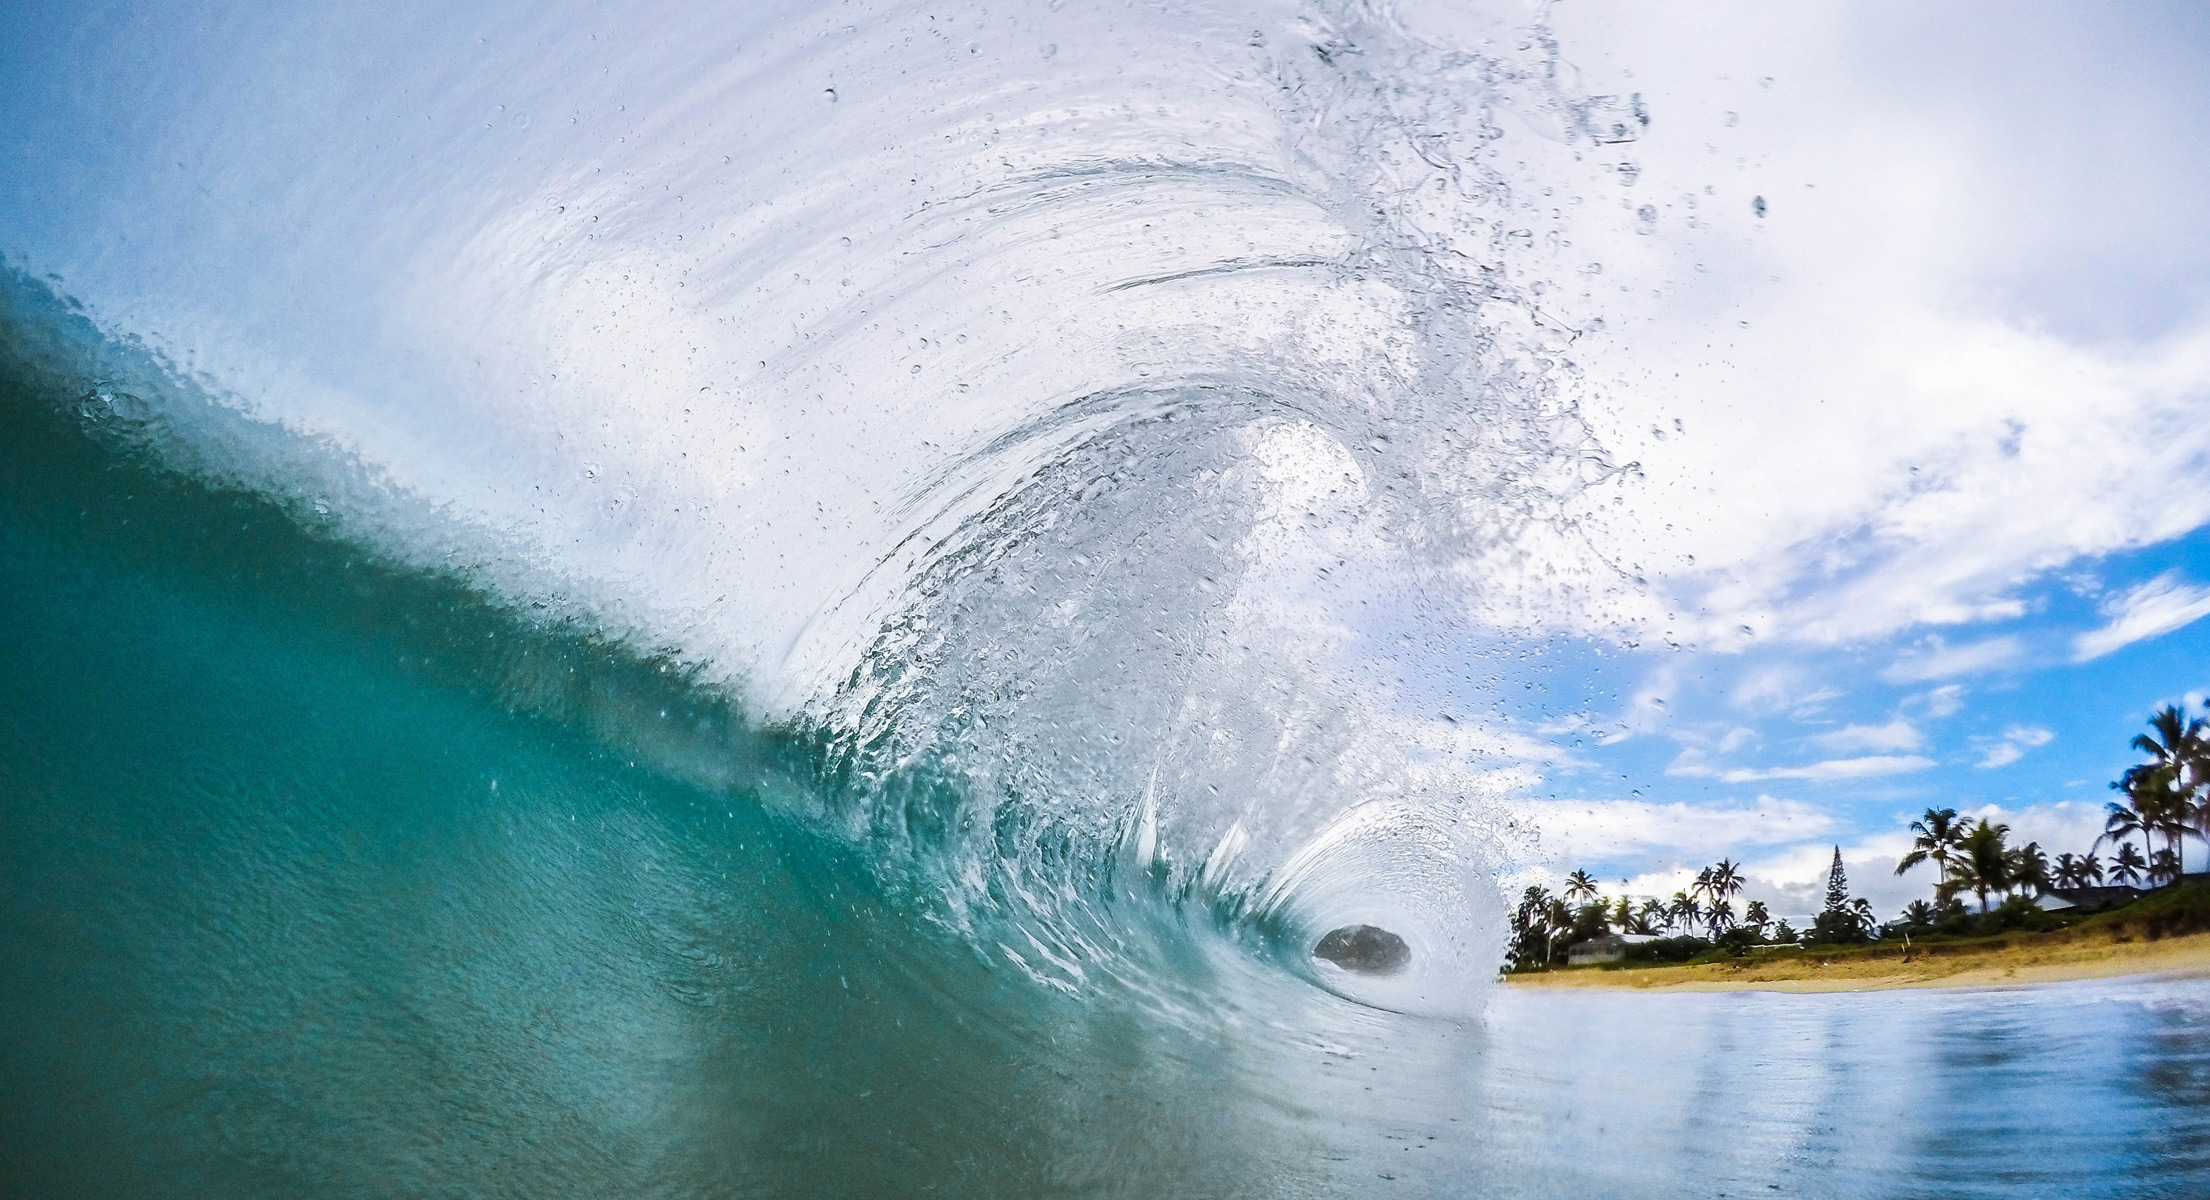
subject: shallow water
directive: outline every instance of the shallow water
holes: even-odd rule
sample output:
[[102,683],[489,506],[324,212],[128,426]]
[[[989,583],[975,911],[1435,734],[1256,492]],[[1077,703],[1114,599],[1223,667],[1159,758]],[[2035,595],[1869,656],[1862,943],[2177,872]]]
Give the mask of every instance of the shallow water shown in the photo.
[[1503,1133],[1498,1156],[1533,1174],[1561,1170],[1575,1182],[1558,1194],[2008,1196],[2191,1196],[2210,1188],[2210,1048],[2200,1033],[2210,1010],[2210,986],[2200,982],[2116,981],[2005,990],[1806,995],[1563,996],[1505,992],[1492,1011],[1487,1120]]

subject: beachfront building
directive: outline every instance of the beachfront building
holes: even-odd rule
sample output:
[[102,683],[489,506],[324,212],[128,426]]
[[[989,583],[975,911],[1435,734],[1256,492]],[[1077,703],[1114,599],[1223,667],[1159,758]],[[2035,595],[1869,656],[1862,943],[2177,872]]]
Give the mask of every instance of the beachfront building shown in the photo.
[[2123,885],[2103,885],[2071,888],[2052,888],[2035,899],[2044,910],[2092,913],[2130,903],[2148,893],[2140,888]]
[[1623,960],[1629,946],[1657,940],[1656,936],[1648,935],[1609,933],[1587,939],[1568,947],[1567,962],[1569,966],[1591,965]]

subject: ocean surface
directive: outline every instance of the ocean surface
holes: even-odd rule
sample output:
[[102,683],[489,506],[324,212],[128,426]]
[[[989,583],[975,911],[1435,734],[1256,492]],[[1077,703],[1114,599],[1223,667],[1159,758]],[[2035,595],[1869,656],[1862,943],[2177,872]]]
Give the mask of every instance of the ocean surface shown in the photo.
[[[1303,934],[1117,846],[1110,862],[988,878],[955,908],[915,863],[893,872],[876,855],[935,851],[961,817],[941,778],[901,781],[886,815],[817,736],[755,728],[713,690],[588,632],[519,616],[453,577],[384,563],[316,522],[314,505],[228,487],[147,460],[148,427],[121,393],[62,388],[57,337],[87,326],[19,279],[5,329],[19,353],[6,378],[0,476],[0,1061],[0,1154],[11,1196],[792,1195],[2203,1196],[2210,1188],[2210,983],[2133,981],[1996,991],[1818,995],[1558,995],[1451,976],[1398,1012],[1294,952]],[[1000,827],[1008,855],[1049,853]],[[823,833],[856,821],[897,827],[849,837]]]
[[[1471,718],[1543,644],[1541,613],[1635,602],[1635,571],[1574,553],[1622,477],[1571,401],[1572,343],[1602,320],[1572,211],[1648,118],[1634,97],[1583,95],[1530,12],[1442,17],[1357,6],[380,5],[27,7],[14,19],[0,109],[18,155],[0,192],[0,1168],[8,1196],[2210,1196],[2210,985],[2164,982],[1854,996],[1560,996],[1499,989],[1504,874],[1528,848]],[[1405,939],[1404,972],[1358,976],[1307,953],[1327,930],[1364,922]],[[1463,689],[1415,696],[1441,648],[1400,629],[1447,612]]]

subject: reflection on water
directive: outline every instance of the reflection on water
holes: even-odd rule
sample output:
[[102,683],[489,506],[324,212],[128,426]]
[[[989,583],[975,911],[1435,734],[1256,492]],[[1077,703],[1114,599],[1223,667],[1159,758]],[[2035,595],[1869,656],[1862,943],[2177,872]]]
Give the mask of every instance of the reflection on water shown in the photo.
[[1574,995],[1505,991],[1492,1007],[1491,1054],[1483,1073],[1484,1120],[1494,1122],[1501,1177],[1551,1176],[1555,1195],[2202,1196],[2210,1191],[2210,982],[2115,981],[2002,991],[1919,991],[1839,995]]

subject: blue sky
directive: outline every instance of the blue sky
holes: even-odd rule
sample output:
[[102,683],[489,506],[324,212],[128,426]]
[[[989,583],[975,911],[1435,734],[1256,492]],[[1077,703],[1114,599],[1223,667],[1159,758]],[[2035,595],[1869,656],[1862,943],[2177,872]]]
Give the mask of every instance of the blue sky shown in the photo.
[[[1756,864],[1767,900],[1799,909],[1813,903],[1807,873],[1824,870],[1828,845],[1844,845],[1859,890],[1892,906],[1928,886],[1930,879],[1888,877],[1902,827],[1928,806],[1991,813],[2051,850],[2082,850],[2098,830],[2109,783],[2135,756],[2127,744],[2154,705],[2170,701],[2199,708],[2210,672],[2210,636],[2187,616],[2210,607],[2197,580],[2210,576],[2210,537],[2198,532],[2179,541],[2092,564],[2101,597],[2082,596],[2086,572],[2020,589],[2028,613],[1927,653],[1934,634],[1831,647],[1763,647],[1732,653],[1593,654],[1592,647],[1565,647],[1545,691],[1518,711],[1521,720],[1553,731],[1586,715],[1586,727],[1548,734],[1569,754],[1547,768],[1535,810],[1555,865],[1581,865],[1636,892],[1656,892],[1719,852]],[[2104,608],[2134,589],[2185,600],[2161,619],[2129,626]],[[1603,703],[1577,708],[1566,694],[1586,680],[1602,688]]]
[[1926,891],[1931,879],[1890,877],[1906,822],[1927,806],[1996,815],[2052,851],[2085,849],[2147,714],[2166,701],[2200,704],[2210,665],[2210,284],[2210,176],[2195,143],[2210,124],[2210,17],[2190,6],[1892,5],[1664,8],[1566,2],[1554,11],[1561,46],[1590,89],[1640,92],[1654,117],[1648,136],[1630,149],[1633,199],[1662,213],[1645,245],[1592,228],[1585,243],[1621,288],[1589,301],[1607,323],[1585,405],[1616,457],[1641,464],[1631,515],[1595,537],[1652,579],[1647,609],[1583,618],[1613,632],[1564,640],[1509,722],[1553,749],[1527,808],[1544,830],[1542,875],[1582,865],[1637,892],[1672,891],[1692,868],[1726,853],[1750,863],[1751,891],[1784,912],[1809,910],[1833,845],[1842,845],[1855,882],[1885,912]]

